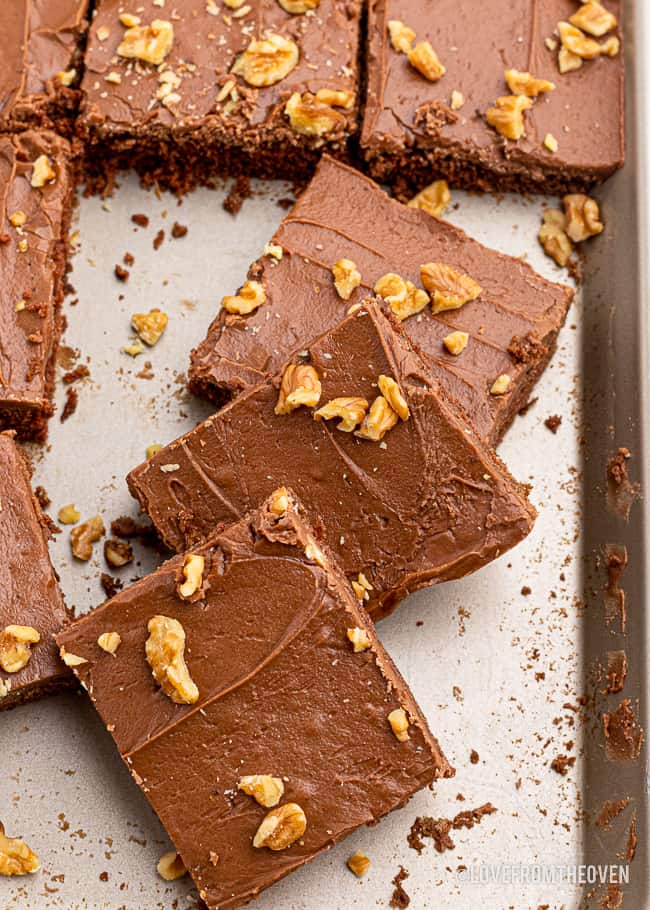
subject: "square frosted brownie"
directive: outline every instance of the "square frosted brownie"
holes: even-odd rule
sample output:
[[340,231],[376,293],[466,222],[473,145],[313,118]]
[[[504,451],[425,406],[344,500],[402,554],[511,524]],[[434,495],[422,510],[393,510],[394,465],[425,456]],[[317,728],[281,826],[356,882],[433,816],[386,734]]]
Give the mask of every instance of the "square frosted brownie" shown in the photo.
[[228,5],[207,0],[183,0],[165,8],[148,0],[138,3],[137,16],[128,16],[121,0],[100,0],[89,33],[82,87],[84,98],[78,128],[87,145],[87,175],[111,181],[117,168],[133,167],[143,176],[180,191],[219,174],[237,175],[249,172],[263,177],[304,178],[311,172],[323,149],[346,156],[349,137],[356,132],[359,100],[358,53],[361,0],[252,0]]
[[0,429],[15,429],[20,438],[42,440],[47,434],[47,422],[53,411],[52,402],[55,356],[62,327],[60,311],[64,293],[69,222],[73,203],[74,183],[69,163],[71,149],[66,141],[52,133],[27,131],[0,137],[0,184],[3,189],[0,205],[0,273],[5,279],[0,290]]
[[2,7],[3,18],[0,33],[0,131],[22,130],[28,128],[53,129],[69,135],[79,99],[77,87],[80,79],[82,59],[81,45],[87,25],[88,0],[8,0]]
[[27,458],[13,439],[13,432],[0,432],[0,711],[56,690],[73,681],[70,672],[60,660],[54,637],[68,619],[64,602],[48,553],[49,526],[31,489],[31,473]]
[[[375,183],[352,169],[325,156],[309,186],[280,225],[265,254],[249,269],[249,280],[262,285],[264,302],[249,312],[237,313],[226,298],[205,339],[192,355],[190,375],[193,391],[220,404],[276,372],[288,357],[337,324],[351,306],[363,300],[385,273],[395,273],[419,286],[422,265],[433,260],[448,264],[477,280],[482,289],[479,296],[458,309],[435,312],[429,303],[402,322],[441,387],[461,404],[482,436],[495,445],[530,395],[532,387],[548,363],[572,297],[570,288],[545,280],[520,259],[509,257],[484,247],[457,228],[418,209],[407,207],[386,195]],[[332,267],[343,258],[352,261],[359,273],[358,284],[344,300],[336,288]],[[451,354],[442,341],[451,333],[459,331],[469,336],[462,354]],[[511,377],[507,395],[489,394],[495,378],[504,373]]]
[[585,190],[610,176],[624,161],[623,94],[624,63],[620,45],[622,4],[617,0],[606,0],[605,9],[595,3],[578,4],[573,0],[485,0],[479,7],[449,0],[370,0],[367,53],[367,95],[361,137],[362,150],[371,174],[406,195],[440,177],[465,188],[553,193]]
[[371,623],[329,553],[315,544],[314,534],[289,490],[279,489],[256,511],[184,556],[178,556],[69,627],[58,638],[62,654],[89,693],[134,778],[161,819],[209,909],[230,910],[255,898],[261,891],[328,848],[361,825],[372,824],[438,778],[454,774],[405,683],[377,639]]
[[469,574],[521,541],[532,528],[535,512],[525,494],[454,403],[433,380],[403,331],[371,300],[294,358],[277,376],[238,396],[234,401],[130,473],[128,484],[168,545],[179,551],[210,534],[220,522],[231,522],[259,504],[276,487],[285,483],[296,490],[319,536],[332,551],[374,618],[389,612],[413,589]]

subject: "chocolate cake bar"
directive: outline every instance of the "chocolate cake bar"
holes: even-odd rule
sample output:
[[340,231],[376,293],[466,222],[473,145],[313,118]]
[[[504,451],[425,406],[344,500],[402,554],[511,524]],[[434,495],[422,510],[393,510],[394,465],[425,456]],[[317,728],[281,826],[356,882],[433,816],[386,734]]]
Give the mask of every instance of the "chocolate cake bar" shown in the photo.
[[60,309],[64,294],[67,237],[75,184],[69,166],[70,149],[66,141],[50,132],[26,132],[0,136],[0,184],[1,188],[0,273],[3,277],[0,293],[0,429],[14,428],[21,438],[42,440],[47,433],[47,420],[53,412],[52,398],[55,356],[62,326]]
[[77,87],[81,76],[82,50],[81,46],[85,33],[89,0],[9,0],[2,4],[2,26],[0,33],[0,131],[22,130],[27,128],[54,129],[69,135],[79,99]]
[[100,0],[89,33],[79,130],[87,145],[88,176],[112,180],[117,168],[133,167],[147,178],[181,192],[196,182],[209,182],[215,173],[234,175],[251,173],[264,177],[303,178],[310,174],[323,149],[346,156],[349,137],[357,130],[358,94],[358,49],[361,0],[181,0],[165,8],[149,0],[138,3],[137,16],[125,12],[122,0]]
[[0,432],[0,711],[56,690],[72,682],[71,673],[60,660],[53,635],[61,629],[67,618],[64,602],[48,552],[49,527],[31,490],[29,465],[25,456],[15,442],[11,432]]
[[[430,304],[404,319],[403,324],[442,388],[464,407],[479,433],[495,445],[530,395],[532,387],[548,363],[572,297],[571,289],[545,280],[524,262],[485,248],[457,228],[418,209],[409,208],[388,197],[374,182],[348,167],[325,156],[309,186],[280,225],[265,254],[250,268],[249,279],[263,286],[264,303],[239,314],[227,297],[205,340],[193,353],[190,373],[192,390],[221,404],[276,372],[289,356],[338,323],[350,307],[364,299],[383,275],[393,272],[419,285],[421,265],[440,260],[470,275],[483,288],[479,296],[458,309],[435,312]],[[336,287],[332,267],[343,258],[352,261],[359,274],[358,285],[343,299]],[[469,335],[464,352],[454,356],[442,342],[448,335],[459,330]],[[511,384],[507,395],[489,394],[496,376],[508,373]]]
[[297,492],[321,539],[329,546],[374,618],[389,612],[412,590],[470,573],[524,539],[536,516],[523,488],[514,482],[500,461],[474,432],[469,421],[431,377],[403,331],[371,300],[293,359],[277,377],[241,394],[230,404],[134,470],[127,482],[167,544],[179,551],[208,536],[220,522],[231,522],[261,502],[275,487],[287,483]]
[[622,4],[619,0],[579,4],[572,0],[487,0],[479,5],[446,0],[369,0],[367,63],[367,96],[361,135],[362,150],[371,174],[381,182],[392,183],[403,196],[441,176],[464,188],[554,193],[583,191],[610,176],[624,161],[623,100],[624,63],[620,45]]
[[58,639],[64,657],[86,688],[132,774],[163,823],[210,910],[230,910],[255,898],[260,892],[364,824],[370,824],[406,802],[416,790],[453,773],[400,674],[376,638],[373,627],[329,553],[314,543],[314,535],[289,491],[280,488],[255,512],[187,554],[173,559],[68,628]]

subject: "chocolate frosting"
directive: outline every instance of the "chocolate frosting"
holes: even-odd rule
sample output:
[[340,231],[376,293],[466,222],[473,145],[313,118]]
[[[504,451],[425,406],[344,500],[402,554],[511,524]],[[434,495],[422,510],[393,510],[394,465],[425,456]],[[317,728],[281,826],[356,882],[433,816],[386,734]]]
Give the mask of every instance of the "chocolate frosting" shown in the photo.
[[[512,171],[543,176],[545,171],[562,171],[565,175],[584,174],[590,180],[605,178],[622,165],[624,156],[623,103],[623,55],[586,60],[578,71],[560,74],[557,62],[558,47],[557,24],[577,11],[575,0],[486,0],[479,5],[451,0],[436,0],[435,4],[420,0],[369,0],[368,88],[361,141],[369,160],[413,147],[430,153],[432,158],[447,156],[457,163],[462,180],[462,161],[477,163],[498,175]],[[506,141],[485,121],[485,113],[500,96],[511,94],[503,76],[505,68],[514,68],[554,82],[556,90],[540,95],[525,116],[526,136],[516,142]],[[416,41],[430,41],[447,71],[438,82],[430,82],[411,66],[405,54],[394,51],[387,36],[387,22],[395,18],[416,31]],[[438,113],[435,127],[426,128],[427,118],[418,115],[428,104]],[[450,110],[451,91],[460,91],[466,101],[458,111]],[[620,0],[607,0],[606,6],[621,22],[622,8]],[[558,152],[551,152],[542,145],[548,132],[558,140]],[[557,44],[553,50],[544,43],[555,35]]]
[[[272,238],[284,249],[280,262],[266,255],[253,265],[249,274],[265,285],[266,302],[249,316],[236,316],[221,310],[209,330],[207,338],[192,354],[191,377],[195,391],[217,397],[239,393],[277,371],[288,356],[343,319],[349,307],[367,296],[380,276],[394,271],[420,286],[420,265],[432,261],[445,262],[472,276],[484,289],[479,298],[457,310],[434,315],[429,307],[402,323],[442,387],[464,407],[479,433],[494,444],[499,440],[529,396],[532,386],[547,364],[573,294],[569,288],[545,280],[523,261],[492,251],[468,237],[462,230],[389,198],[377,185],[356,171],[325,156],[312,181]],[[361,275],[361,285],[346,302],[335,291],[331,268],[343,256],[354,261]],[[450,355],[441,341],[452,330],[461,330],[470,334],[468,346],[458,358]],[[496,377],[505,372],[513,378],[509,393],[501,397],[488,394]],[[514,356],[508,348],[525,353]]]
[[[279,519],[268,505],[193,551],[206,557],[201,599],[189,604],[178,597],[177,586],[183,558],[177,557],[68,628],[57,640],[67,651],[87,660],[75,670],[112,734],[132,774],[159,815],[209,907],[222,910],[239,906],[358,827],[373,823],[431,781],[453,773],[404,682],[377,639],[368,618],[327,552],[318,564],[304,555],[312,533],[294,505]],[[156,684],[144,656],[148,620],[157,613],[180,621],[186,634],[185,660],[200,697],[194,705],[174,704]],[[241,775],[270,774],[284,779],[283,802],[298,802],[308,819],[302,839],[281,852],[253,848],[252,839],[267,810],[236,788]],[[409,740],[399,743],[387,722],[388,713],[401,705],[410,717]],[[347,638],[347,628],[363,628],[370,640],[370,649],[355,654]],[[123,641],[113,656],[100,650],[96,640],[105,631],[117,631]]]
[[531,529],[535,514],[524,493],[454,405],[437,386],[405,336],[372,301],[307,348],[306,356],[322,381],[321,405],[339,396],[361,396],[371,403],[376,396],[378,375],[394,376],[409,404],[412,417],[394,427],[379,444],[335,429],[335,421],[315,421],[308,407],[283,416],[274,415],[280,377],[251,389],[129,474],[128,484],[168,545],[176,549],[209,535],[219,523],[235,520],[284,482],[294,487],[319,534],[330,547],[351,580],[362,571],[373,586],[367,606],[374,617],[390,611],[411,590],[470,573],[519,542]]
[[[68,165],[69,147],[67,142],[51,133],[28,132],[0,137],[0,211],[2,236],[0,240],[0,273],[3,277],[0,299],[0,426],[12,426],[12,413],[21,414],[30,409],[49,413],[52,409],[49,401],[52,359],[60,331],[58,309],[62,299],[68,222],[73,184]],[[40,188],[31,185],[34,162],[42,155],[47,156],[56,174],[55,180]],[[22,212],[26,219],[23,226],[14,227],[8,218]]]
[[31,489],[29,468],[26,458],[10,434],[0,432],[0,632],[8,625],[22,625],[34,627],[40,635],[40,642],[32,646],[30,659],[24,668],[16,673],[6,673],[0,667],[0,692],[9,686],[8,693],[0,698],[0,710],[29,699],[66,681],[70,674],[59,658],[53,635],[60,630],[66,619],[65,605],[49,557],[48,547],[49,529]]

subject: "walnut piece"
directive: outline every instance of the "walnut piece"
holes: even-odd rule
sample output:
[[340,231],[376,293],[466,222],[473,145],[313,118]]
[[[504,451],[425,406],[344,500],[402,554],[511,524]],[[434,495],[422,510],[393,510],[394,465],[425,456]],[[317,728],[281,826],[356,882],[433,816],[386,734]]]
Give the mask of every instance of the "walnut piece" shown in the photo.
[[559,145],[558,141],[554,135],[549,132],[545,136],[543,143],[549,152],[555,153],[558,151]]
[[318,136],[333,132],[344,127],[346,123],[345,115],[335,110],[331,105],[320,100],[314,95],[308,92],[301,94],[295,91],[285,104],[284,110],[288,117],[293,130],[303,135]]
[[50,183],[56,181],[56,172],[53,168],[48,155],[42,154],[34,161],[31,179],[31,186],[37,188],[41,188]]
[[168,315],[156,308],[154,308],[147,314],[137,313],[132,315],[131,320],[131,325],[141,340],[150,347],[154,346],[161,338],[168,324]]
[[130,59],[137,59],[157,66],[162,63],[170,51],[174,40],[174,32],[172,22],[165,20],[155,19],[150,26],[142,25],[137,25],[127,29],[117,49],[117,54],[122,57]]
[[221,305],[227,312],[239,315],[246,315],[254,311],[265,302],[266,298],[265,289],[261,283],[253,280],[247,280],[242,287],[237,295],[233,296],[225,296],[222,298]]
[[317,90],[315,96],[316,100],[332,107],[340,107],[346,110],[352,109],[355,101],[355,94],[353,91],[340,89],[336,90],[329,88],[322,88]]
[[580,242],[603,232],[604,226],[600,219],[599,203],[594,199],[583,194],[567,194],[563,199],[566,222],[565,232],[573,242]]
[[100,648],[111,655],[115,655],[116,652],[120,645],[122,640],[120,634],[114,631],[110,631],[101,634],[97,639],[97,643]]
[[148,622],[149,636],[145,645],[146,658],[152,670],[154,677],[166,695],[176,704],[193,704],[199,699],[199,690],[191,678],[184,659],[185,641],[185,632],[179,620],[161,615],[155,615]]
[[371,406],[359,429],[355,433],[356,436],[373,441],[378,441],[382,440],[386,433],[395,426],[398,420],[398,415],[391,407],[386,399],[381,395],[376,397]]
[[140,25],[141,21],[140,17],[136,15],[127,12],[123,12],[118,17],[121,24],[126,28],[131,28]]
[[595,37],[601,37],[616,27],[617,23],[616,17],[602,5],[594,0],[588,0],[588,2],[584,2],[576,12],[569,17],[569,22],[576,27],[589,34]]
[[272,33],[263,39],[252,39],[248,47],[240,56],[232,67],[232,72],[237,75],[241,75],[248,84],[257,87],[270,86],[284,79],[297,65],[299,58],[299,52],[298,47],[294,41],[279,34]]
[[538,237],[545,253],[556,262],[559,266],[564,267],[569,263],[573,250],[572,243],[565,231],[566,221],[564,213],[560,210],[548,209],[543,212],[543,223],[539,230]]
[[533,101],[526,95],[510,95],[497,98],[494,107],[489,108],[486,113],[487,123],[491,126],[501,135],[510,140],[516,141],[525,136],[524,111],[532,107]]
[[522,72],[515,69],[505,69],[505,78],[509,88],[513,95],[524,95],[530,97],[536,97],[542,93],[551,91],[555,89],[555,84],[547,80],[536,78],[528,72]]
[[348,858],[347,863],[348,868],[359,878],[363,877],[369,870],[371,862],[368,856],[363,851],[357,851]]
[[392,47],[397,51],[406,54],[410,52],[412,48],[412,43],[415,39],[416,35],[415,31],[407,26],[401,20],[388,20],[388,26],[389,34]]
[[437,82],[444,74],[447,71],[440,61],[434,49],[428,41],[417,43],[408,53],[408,59],[410,64],[427,79],[432,82]]
[[378,384],[380,391],[391,407],[398,415],[404,421],[408,419],[410,415],[409,407],[403,395],[399,385],[393,378],[381,374],[378,378]]
[[274,410],[277,415],[285,415],[302,406],[314,407],[318,404],[321,393],[321,384],[317,373],[313,366],[302,364],[288,364],[283,374],[277,403]]
[[276,806],[284,794],[284,784],[281,779],[267,774],[263,775],[245,775],[238,781],[238,789],[251,796],[262,806],[266,808],[270,808]]
[[456,309],[477,298],[482,293],[482,287],[469,276],[446,264],[438,262],[430,262],[421,266],[420,274],[423,286],[431,296],[433,313]]
[[417,287],[411,282],[394,273],[387,273],[378,279],[374,287],[374,291],[387,302],[393,312],[401,322],[410,316],[418,313],[428,305],[430,301],[427,293]]
[[279,517],[285,515],[291,503],[287,490],[284,486],[274,491],[270,500],[269,508],[273,514]]
[[490,389],[490,395],[499,396],[507,393],[511,385],[511,377],[506,373],[499,375],[493,383]]
[[65,524],[74,524],[79,521],[81,514],[75,507],[73,504],[68,504],[60,508],[58,514],[58,522]]
[[332,267],[332,271],[334,280],[334,284],[338,294],[343,300],[349,300],[352,293],[361,283],[361,275],[356,266],[355,262],[349,259],[344,258],[337,261]]
[[286,11],[292,14],[302,14],[316,9],[320,5],[320,0],[278,0],[281,7]]
[[408,207],[421,209],[431,215],[438,217],[442,215],[451,201],[451,194],[446,180],[437,180],[422,190],[407,203]]
[[401,707],[390,712],[388,716],[388,721],[395,736],[400,742],[406,742],[410,738],[408,733],[409,725],[407,714],[404,709]]
[[179,879],[185,875],[187,871],[179,854],[174,849],[162,855],[156,867],[159,875],[166,881],[171,881]]
[[336,428],[344,432],[352,432],[365,417],[368,407],[368,403],[366,399],[359,397],[340,397],[331,400],[314,413],[314,419],[321,419],[328,420],[334,418],[341,418]]
[[601,47],[599,43],[591,38],[587,37],[581,30],[568,22],[560,21],[558,24],[558,29],[563,47],[573,54],[583,59],[592,59],[599,56],[601,52]]
[[304,811],[297,803],[287,803],[273,809],[265,816],[256,833],[253,840],[253,846],[257,848],[267,847],[274,851],[284,850],[300,838],[305,832],[307,825],[307,821]]
[[92,555],[92,544],[100,539],[105,532],[105,528],[101,516],[95,515],[83,523],[77,526],[70,531],[70,539],[73,556],[78,559],[84,561],[88,561]]
[[67,651],[65,647],[61,646],[59,650],[60,656],[65,665],[71,668],[80,666],[88,662],[85,658],[82,657]]
[[367,630],[357,627],[347,629],[347,637],[351,644],[352,644],[354,653],[359,653],[371,648],[371,643]]
[[373,588],[364,573],[359,572],[357,580],[351,580],[351,585],[357,598],[361,601],[365,601],[369,600],[369,593]]
[[17,211],[11,214],[10,214],[8,219],[13,227],[20,227],[24,226],[27,220],[26,214],[22,211]]
[[107,563],[111,566],[116,568],[120,568],[130,563],[133,559],[133,550],[131,545],[126,541],[115,538],[110,538],[104,542],[104,556]]
[[462,92],[458,90],[453,90],[451,93],[450,106],[453,111],[458,110],[462,108],[465,102],[465,98]]
[[187,554],[184,559],[182,570],[183,582],[177,585],[177,592],[180,598],[184,600],[190,600],[201,590],[203,583],[203,574],[205,567],[205,558],[197,554]]
[[580,69],[583,64],[582,58],[574,54],[565,47],[561,46],[558,53],[558,65],[560,73],[563,74]]
[[16,673],[25,667],[31,658],[31,645],[38,643],[40,639],[40,635],[37,630],[30,626],[14,625],[7,625],[0,634],[0,666],[5,672]]
[[38,857],[28,846],[25,842],[18,838],[11,838],[6,836],[3,824],[0,821],[0,875],[7,876],[31,874],[39,870],[40,866],[40,861]]
[[457,357],[466,347],[469,339],[468,333],[461,331],[453,331],[443,339],[443,343],[448,352]]

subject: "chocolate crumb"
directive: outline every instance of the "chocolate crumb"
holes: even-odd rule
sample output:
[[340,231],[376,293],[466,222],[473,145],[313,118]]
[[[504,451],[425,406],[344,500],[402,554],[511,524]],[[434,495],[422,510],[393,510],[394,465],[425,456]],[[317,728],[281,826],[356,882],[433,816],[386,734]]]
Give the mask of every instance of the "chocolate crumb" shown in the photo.
[[131,516],[121,516],[111,522],[111,533],[113,536],[125,539],[137,538],[144,544],[160,550],[164,549],[156,530],[153,525],[147,522],[136,522]]
[[607,800],[603,805],[594,823],[596,827],[600,828],[605,831],[610,830],[612,822],[623,812],[630,802],[629,798],[617,800]]
[[131,216],[131,221],[138,226],[144,228],[148,227],[149,223],[149,218],[145,214],[137,213]]
[[611,883],[607,885],[606,894],[601,905],[604,910],[618,910],[622,906],[623,898],[623,893],[620,887],[617,883]]
[[34,494],[39,504],[42,509],[47,509],[51,504],[51,500],[46,490],[42,485],[37,485],[34,490]]
[[165,233],[163,229],[160,229],[155,236],[153,242],[153,248],[157,251],[160,247],[164,241]]
[[470,829],[481,822],[482,818],[497,811],[496,807],[488,802],[477,808],[460,812],[453,819],[428,817],[424,816],[417,817],[411,827],[407,840],[408,845],[420,854],[424,848],[423,836],[432,839],[437,852],[441,853],[455,848],[455,844],[450,835],[450,830],[458,830],[462,828]]
[[99,874],[99,880],[103,882],[108,882],[109,878],[108,872],[104,871]]
[[403,910],[410,905],[410,898],[402,886],[402,882],[409,877],[408,871],[401,865],[399,871],[391,881],[394,886],[394,890],[390,902],[390,906]]
[[630,699],[624,699],[614,711],[603,715],[603,726],[606,743],[606,752],[609,759],[626,761],[638,759],[645,735],[639,725]]
[[628,863],[630,863],[634,860],[638,843],[638,839],[636,831],[636,813],[632,818],[630,824],[625,857]]
[[627,520],[633,503],[640,497],[640,484],[630,482],[628,475],[627,461],[632,457],[630,451],[624,447],[619,447],[616,455],[609,458],[607,468],[608,492],[608,503],[611,510]]
[[117,263],[114,268],[115,277],[120,281],[125,282],[129,280],[130,275],[129,271]]
[[133,254],[129,252],[125,252],[123,257],[123,261],[126,266],[132,266],[135,262],[135,258]]
[[528,586],[526,585],[521,588],[521,595],[525,596],[529,596],[532,592],[532,589]]
[[100,578],[100,582],[108,598],[111,598],[117,594],[123,587],[123,583],[121,579],[113,577],[107,573],[101,573]]
[[562,422],[562,417],[558,415],[550,415],[544,422],[545,426],[554,434],[556,434],[558,429]]
[[85,365],[82,364],[65,373],[62,377],[62,381],[65,385],[69,385],[81,379],[88,377],[90,374],[89,368]]
[[228,212],[234,215],[240,211],[245,199],[250,196],[250,179],[245,176],[240,176],[235,179],[223,203],[223,208]]
[[478,764],[480,759],[479,760],[479,755],[477,751],[473,749],[470,753],[470,762],[473,764]]
[[523,417],[538,401],[538,396],[532,398],[525,404],[519,409],[518,414]]
[[171,230],[171,234],[172,238],[177,239],[181,238],[187,235],[188,231],[188,227],[179,223],[180,222],[174,222]]
[[615,694],[623,690],[627,674],[627,657],[625,651],[619,650],[617,651],[609,651],[607,655],[607,670],[606,677],[608,682],[604,692],[607,694]]
[[576,759],[574,755],[570,757],[563,754],[556,756],[551,763],[551,769],[562,776],[566,776],[570,768],[574,767]]
[[60,418],[60,423],[64,422],[75,413],[78,402],[78,392],[74,388],[69,386],[66,391],[66,399]]

